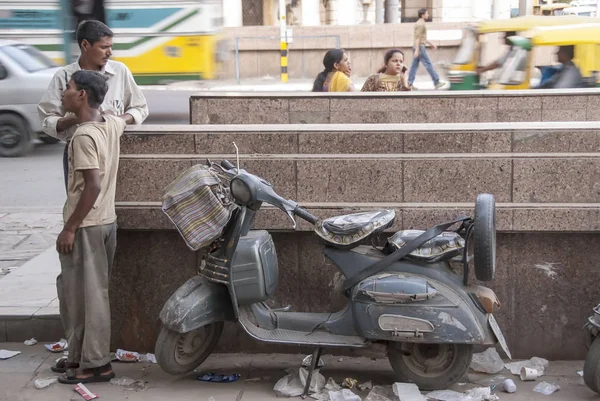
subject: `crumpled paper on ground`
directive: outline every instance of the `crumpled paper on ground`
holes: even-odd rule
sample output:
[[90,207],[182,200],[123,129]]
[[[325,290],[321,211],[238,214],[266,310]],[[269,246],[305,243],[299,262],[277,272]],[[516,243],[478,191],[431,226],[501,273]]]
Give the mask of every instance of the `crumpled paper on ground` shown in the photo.
[[123,362],[135,362],[139,361],[140,357],[140,354],[136,352],[128,351],[122,349],[118,349],[115,353],[115,358],[120,361]]
[[28,346],[32,346],[36,344],[37,344],[38,341],[34,338],[30,338],[32,339],[26,340],[25,339],[24,344]]
[[488,348],[487,350],[481,353],[477,353],[473,355],[473,358],[471,363],[470,368],[477,372],[481,372],[490,374],[494,374],[498,373],[504,369],[504,362],[500,356],[495,348]]
[[490,387],[481,387],[469,390],[463,393],[450,390],[445,390],[435,391],[431,392],[426,395],[428,400],[443,401],[494,401],[499,400],[498,396],[491,394],[491,390]]
[[21,353],[21,351],[13,351],[2,349],[0,349],[0,359],[3,360],[11,358]]
[[53,376],[55,377],[50,377],[37,379],[34,381],[34,385],[37,389],[41,389],[45,388],[58,381],[58,376]]
[[62,338],[61,340],[55,343],[51,344],[45,344],[46,349],[51,352],[55,353],[62,352],[68,348],[68,343],[66,339]]
[[[299,396],[303,393],[306,383],[308,375],[308,371],[304,368],[293,368],[286,370],[287,375],[280,379],[275,385],[273,389],[279,397],[294,397]],[[315,369],[312,376],[309,389],[309,393],[319,393],[325,388],[325,377],[319,373],[318,369]]]
[[549,366],[549,361],[545,359],[537,357],[533,357],[529,360],[514,362],[509,363],[505,364],[506,369],[509,369],[513,375],[519,376],[521,371],[522,367],[536,369],[541,377],[544,373],[545,369]]
[[393,384],[392,388],[394,394],[399,397],[399,401],[426,401],[426,399],[421,393],[417,385],[410,383],[397,383],[399,382]]
[[341,389],[343,390],[335,391],[328,391],[329,395],[330,401],[361,401],[361,397],[355,394],[350,390],[348,389]]
[[316,400],[321,401],[331,401],[329,394],[329,391],[338,391],[342,389],[342,387],[336,383],[334,379],[330,377],[325,385],[324,389],[321,392],[310,395],[310,397]]
[[555,392],[559,390],[560,390],[560,386],[556,384],[543,381],[534,387],[533,391],[546,395],[550,395]]
[[374,386],[367,396],[364,401],[394,401],[397,399],[391,387],[384,386]]

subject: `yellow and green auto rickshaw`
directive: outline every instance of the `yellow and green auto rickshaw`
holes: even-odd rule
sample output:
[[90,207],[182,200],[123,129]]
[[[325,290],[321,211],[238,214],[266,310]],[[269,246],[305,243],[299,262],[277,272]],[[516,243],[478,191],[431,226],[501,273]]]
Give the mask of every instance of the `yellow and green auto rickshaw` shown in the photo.
[[576,25],[536,28],[529,38],[518,36],[510,37],[509,40],[513,45],[509,55],[503,66],[497,70],[488,88],[498,90],[509,90],[528,89],[532,87],[533,72],[537,67],[541,72],[541,80],[538,84],[542,83],[552,75],[556,70],[555,66],[539,65],[536,48],[547,46],[574,46],[573,62],[578,68],[583,78],[583,87],[595,87],[600,86],[598,74],[600,70],[600,24],[581,24]]
[[480,89],[484,86],[480,84],[480,76],[477,72],[477,67],[482,64],[482,51],[487,39],[488,34],[497,33],[509,33],[514,32],[526,36],[529,31],[538,27],[559,26],[592,23],[600,23],[600,18],[572,16],[526,16],[507,19],[486,21],[476,25],[465,28],[461,45],[453,62],[450,66],[447,73],[450,84],[450,90],[471,90]]

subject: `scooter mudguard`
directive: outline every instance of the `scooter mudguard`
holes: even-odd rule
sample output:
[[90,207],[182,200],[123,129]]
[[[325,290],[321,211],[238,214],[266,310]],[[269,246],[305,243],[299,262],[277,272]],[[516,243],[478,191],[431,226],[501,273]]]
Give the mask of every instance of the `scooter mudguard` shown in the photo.
[[221,321],[235,321],[230,295],[226,286],[212,282],[201,276],[194,276],[181,286],[177,290],[167,301],[160,312],[160,319],[165,327],[179,333],[186,333],[211,323]]
[[468,292],[468,287],[461,287],[457,285],[420,274],[388,271],[364,280],[355,287],[352,294],[354,316],[358,324],[359,332],[366,338],[380,340],[431,343],[496,344],[496,338],[488,322],[488,315],[476,305],[475,300]]

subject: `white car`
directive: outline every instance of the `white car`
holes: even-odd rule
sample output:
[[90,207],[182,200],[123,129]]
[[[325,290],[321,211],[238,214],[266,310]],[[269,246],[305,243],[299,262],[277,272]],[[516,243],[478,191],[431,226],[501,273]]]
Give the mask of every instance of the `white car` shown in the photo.
[[10,157],[26,155],[33,147],[33,139],[37,137],[47,143],[57,143],[57,139],[48,136],[42,132],[41,123],[37,111],[37,106],[59,66],[32,46],[15,41],[5,40],[0,40],[0,156]]

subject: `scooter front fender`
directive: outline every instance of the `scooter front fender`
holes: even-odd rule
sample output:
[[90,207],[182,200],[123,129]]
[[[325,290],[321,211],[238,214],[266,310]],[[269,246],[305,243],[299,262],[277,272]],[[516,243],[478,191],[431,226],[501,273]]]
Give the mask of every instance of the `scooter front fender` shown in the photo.
[[179,333],[186,333],[208,324],[220,321],[235,321],[235,317],[230,296],[227,288],[225,285],[214,283],[201,276],[194,276],[176,290],[174,294],[167,300],[160,313],[160,319],[163,325],[172,330]]

